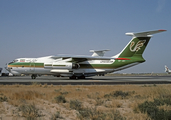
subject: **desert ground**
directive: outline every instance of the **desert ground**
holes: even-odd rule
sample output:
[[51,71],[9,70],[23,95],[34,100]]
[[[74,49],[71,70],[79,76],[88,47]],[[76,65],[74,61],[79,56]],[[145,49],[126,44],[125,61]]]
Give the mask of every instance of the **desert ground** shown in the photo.
[[0,120],[154,120],[159,120],[163,119],[167,120],[171,119],[171,85],[169,84],[157,85],[153,84],[147,85],[87,85],[51,85],[36,83],[35,82],[30,85],[23,85],[19,84],[9,85],[0,85]]

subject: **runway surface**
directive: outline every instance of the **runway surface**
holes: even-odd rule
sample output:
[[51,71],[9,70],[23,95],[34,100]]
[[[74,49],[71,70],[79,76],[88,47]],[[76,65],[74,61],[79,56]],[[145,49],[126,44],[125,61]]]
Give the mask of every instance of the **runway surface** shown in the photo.
[[126,84],[171,84],[171,76],[103,76],[87,77],[86,79],[72,80],[71,80],[67,77],[61,77],[45,76],[37,77],[37,78],[33,80],[30,76],[22,76],[20,77],[16,76],[14,77],[0,77],[0,84],[6,85],[9,84],[20,84],[29,85],[35,83],[35,82],[38,83],[52,85],[50,84],[57,85],[109,85]]

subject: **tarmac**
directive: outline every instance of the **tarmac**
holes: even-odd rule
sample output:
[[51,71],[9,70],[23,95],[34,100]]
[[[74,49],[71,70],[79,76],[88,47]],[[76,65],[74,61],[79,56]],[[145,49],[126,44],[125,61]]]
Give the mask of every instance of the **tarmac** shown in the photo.
[[45,76],[38,77],[35,79],[31,79],[31,77],[29,76],[9,76],[7,77],[0,77],[0,84],[3,85],[19,84],[30,85],[34,83],[38,83],[52,85],[50,84],[57,85],[115,85],[122,84],[120,85],[131,84],[171,84],[171,76],[100,76],[88,77],[85,79],[72,80],[67,77],[63,77]]

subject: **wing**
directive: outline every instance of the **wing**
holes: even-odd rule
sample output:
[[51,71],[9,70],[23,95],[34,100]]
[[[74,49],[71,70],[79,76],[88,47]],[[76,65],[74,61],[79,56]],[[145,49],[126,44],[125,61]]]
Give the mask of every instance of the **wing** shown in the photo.
[[98,57],[88,56],[74,55],[59,55],[57,56],[53,56],[50,58],[55,59],[61,59],[62,57],[62,60],[69,62],[77,63],[82,62],[89,60],[109,60],[114,59],[116,58],[106,57]]
[[106,50],[91,50],[89,51],[93,53],[92,56],[97,57],[98,56],[102,56],[100,57],[104,56],[104,55],[106,51],[111,51],[108,49]]

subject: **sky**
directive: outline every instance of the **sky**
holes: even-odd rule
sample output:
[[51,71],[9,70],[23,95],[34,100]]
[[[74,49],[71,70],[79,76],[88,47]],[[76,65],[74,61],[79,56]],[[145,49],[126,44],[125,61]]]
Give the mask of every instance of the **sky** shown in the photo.
[[146,62],[119,72],[123,73],[150,73],[148,72],[160,73],[164,72],[164,64],[171,68],[171,41],[170,37],[171,27],[171,0],[0,0],[0,67],[4,68],[6,63],[8,63],[17,58],[33,58],[61,54],[84,55],[91,55],[90,50],[94,50],[111,49],[104,55],[108,57],[118,54],[127,44],[131,39],[131,37],[124,34],[127,32],[139,32],[153,30],[164,29],[168,31],[156,34],[151,39],[143,55]]

